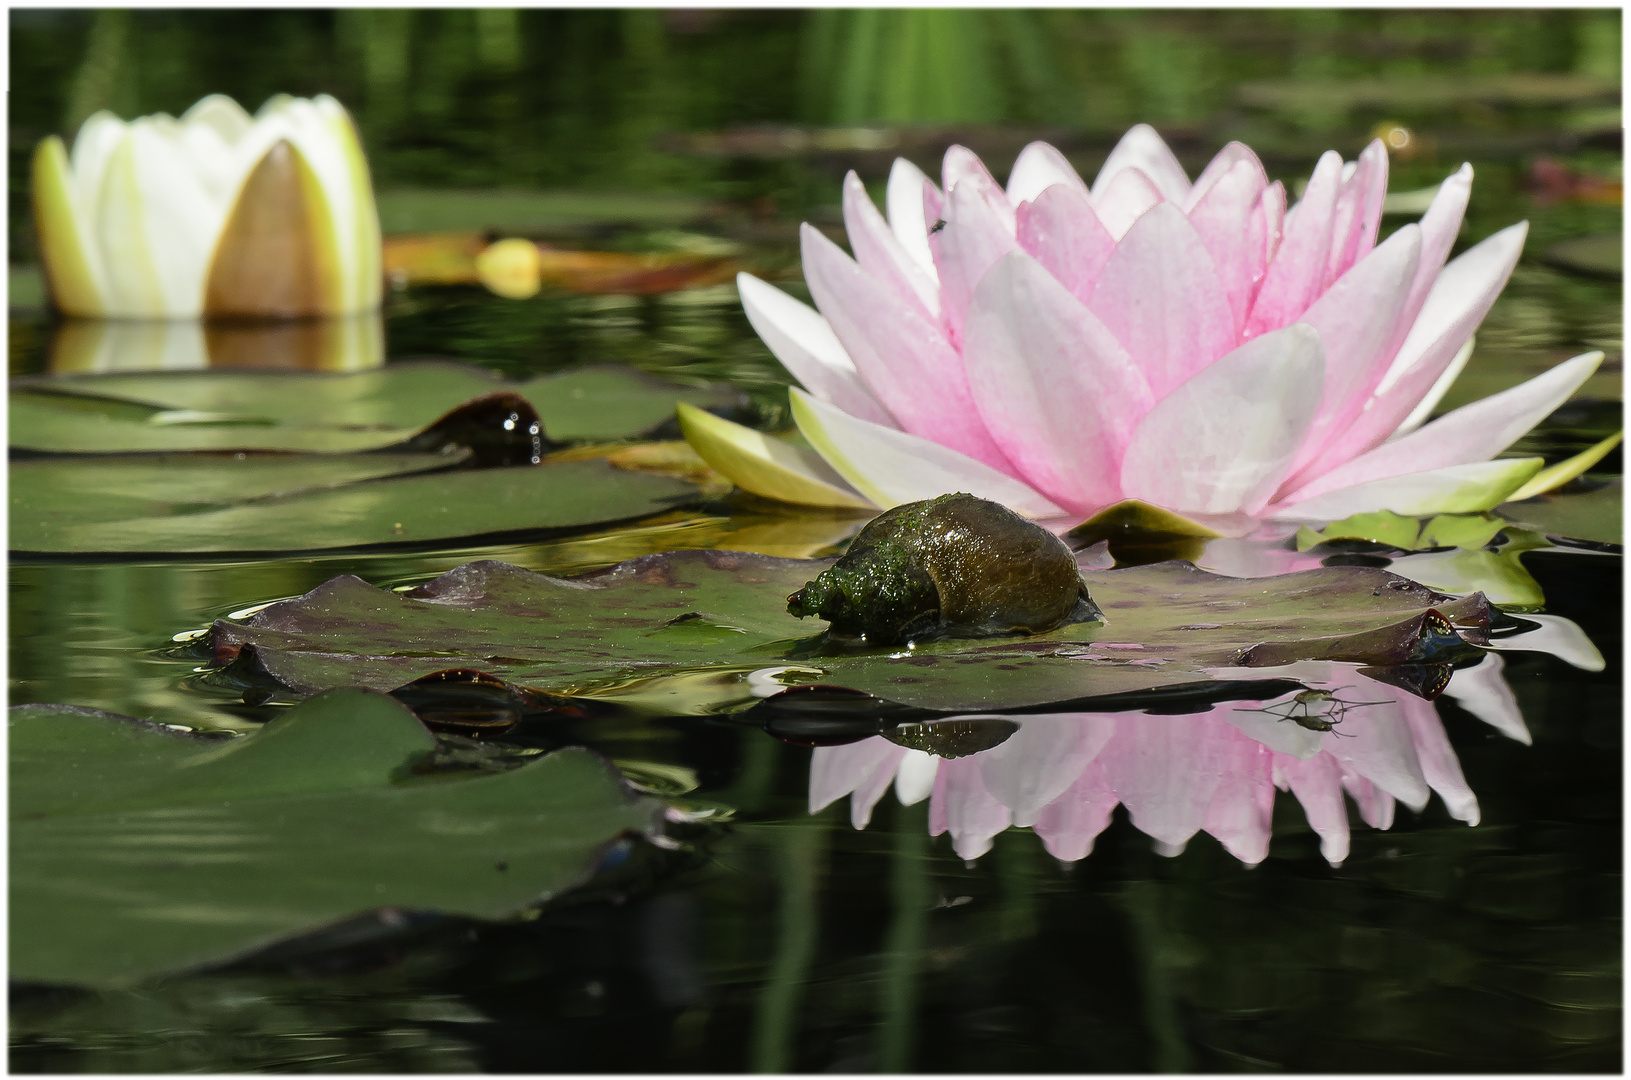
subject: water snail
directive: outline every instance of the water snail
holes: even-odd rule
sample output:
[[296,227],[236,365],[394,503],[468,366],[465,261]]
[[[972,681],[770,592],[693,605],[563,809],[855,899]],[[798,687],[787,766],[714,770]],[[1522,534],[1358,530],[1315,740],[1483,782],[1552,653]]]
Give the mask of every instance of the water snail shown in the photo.
[[896,644],[929,637],[974,637],[1016,633],[1044,633],[1069,623],[1103,619],[1079,575],[1073,554],[1055,534],[999,505],[963,492],[893,507],[869,523],[857,535],[846,553],[833,565],[788,598],[788,612],[798,617],[817,616],[830,622],[832,635],[863,639],[870,644]]

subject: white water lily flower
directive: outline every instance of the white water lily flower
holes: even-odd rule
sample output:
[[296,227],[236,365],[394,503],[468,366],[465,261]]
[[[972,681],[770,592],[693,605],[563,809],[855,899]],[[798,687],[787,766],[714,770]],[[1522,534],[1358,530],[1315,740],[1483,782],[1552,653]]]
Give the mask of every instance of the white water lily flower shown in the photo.
[[351,118],[333,97],[273,97],[253,119],[232,98],[212,94],[197,103],[178,120],[162,113],[128,122],[102,111],[84,121],[70,154],[56,135],[40,143],[33,161],[34,215],[53,303],[66,315],[119,318],[189,318],[207,315],[287,317],[352,313],[375,308],[382,298],[381,235],[367,164]]

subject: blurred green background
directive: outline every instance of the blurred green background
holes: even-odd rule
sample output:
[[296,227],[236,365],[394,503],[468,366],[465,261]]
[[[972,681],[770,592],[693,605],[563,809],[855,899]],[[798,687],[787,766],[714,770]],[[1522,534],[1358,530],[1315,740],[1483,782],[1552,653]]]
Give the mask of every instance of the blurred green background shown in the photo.
[[1380,120],[1420,127],[1421,163],[1433,176],[1498,144],[1508,152],[1564,150],[1619,134],[1620,14],[1614,10],[1403,11],[741,10],[360,9],[339,11],[20,10],[12,12],[9,171],[11,261],[32,262],[26,185],[28,156],[37,140],[54,131],[70,137],[84,117],[104,107],[124,116],[182,111],[204,94],[225,91],[253,110],[272,93],[333,93],[360,122],[379,188],[547,188],[680,192],[794,214],[813,201],[831,201],[830,172],[903,151],[931,162],[948,140],[852,131],[804,138],[776,127],[957,127],[968,145],[1023,143],[979,128],[1032,128],[1073,151],[1101,156],[1125,127],[1142,120],[1157,125],[1187,159],[1240,137],[1269,159],[1304,156],[1309,134],[1353,156]]

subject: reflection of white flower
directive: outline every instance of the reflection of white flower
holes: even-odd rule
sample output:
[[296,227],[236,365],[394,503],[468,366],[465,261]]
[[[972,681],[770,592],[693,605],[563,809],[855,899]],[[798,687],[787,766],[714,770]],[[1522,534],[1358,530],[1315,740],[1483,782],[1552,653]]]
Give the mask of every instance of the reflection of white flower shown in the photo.
[[102,111],[83,123],[70,154],[57,136],[42,141],[34,157],[35,221],[54,302],[66,314],[97,317],[180,318],[204,314],[282,316],[349,313],[375,307],[381,296],[381,238],[367,165],[349,114],[331,97],[272,97],[253,119],[231,98],[215,94],[198,101],[180,120],[161,114],[126,122]]
[[[1290,719],[1290,702],[1231,701],[1191,715],[1069,713],[1007,717],[1021,726],[1005,743],[966,757],[942,759],[878,738],[813,751],[809,796],[812,814],[849,793],[854,827],[864,829],[877,802],[892,783],[903,806],[930,799],[930,834],[950,833],[956,854],[971,859],[989,850],[995,836],[1010,826],[1031,826],[1054,857],[1072,861],[1086,857],[1119,803],[1164,854],[1177,854],[1197,831],[1206,831],[1249,866],[1266,858],[1275,790],[1290,791],[1299,800],[1329,862],[1339,865],[1349,854],[1349,829],[1344,793],[1352,798],[1365,822],[1380,830],[1391,827],[1396,800],[1419,812],[1436,790],[1452,817],[1476,825],[1480,814],[1433,703],[1360,674],[1352,665],[1307,661],[1280,669],[1230,669],[1213,673],[1234,678],[1288,677],[1329,692],[1348,706],[1315,708],[1316,718],[1337,720],[1336,731],[1313,730]],[[1489,654],[1478,666],[1455,673],[1445,694],[1502,733],[1527,744],[1529,737],[1497,655]]]

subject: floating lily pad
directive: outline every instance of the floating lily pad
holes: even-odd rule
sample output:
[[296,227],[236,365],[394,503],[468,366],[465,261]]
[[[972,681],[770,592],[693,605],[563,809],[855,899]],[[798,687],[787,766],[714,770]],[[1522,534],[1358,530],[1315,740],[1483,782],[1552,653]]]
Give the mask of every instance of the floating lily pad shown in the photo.
[[1508,522],[1488,514],[1442,514],[1425,521],[1387,511],[1357,514],[1333,523],[1318,531],[1303,525],[1296,535],[1298,551],[1305,551],[1325,542],[1344,539],[1368,540],[1406,551],[1445,547],[1481,548],[1493,540]]
[[621,833],[655,831],[661,804],[632,796],[604,760],[583,749],[562,750],[508,772],[458,779],[412,775],[436,742],[407,709],[386,696],[341,690],[302,704],[253,735],[225,742],[183,734],[127,717],[62,705],[24,705],[10,711],[10,975],[15,980],[108,987],[207,965],[365,911],[390,907],[497,919],[572,887],[591,874],[598,850]]
[[[1205,681],[1208,669],[1238,664],[1244,649],[1276,642],[1276,664],[1307,654],[1374,664],[1419,662],[1419,635],[1397,634],[1396,656],[1376,649],[1373,638],[1387,627],[1420,626],[1423,611],[1436,607],[1476,640],[1490,613],[1481,596],[1456,602],[1383,570],[1359,567],[1324,568],[1270,579],[1226,579],[1178,561],[1084,575],[1107,622],[1075,624],[1041,635],[918,643],[913,649],[846,649],[823,643],[821,622],[788,616],[785,598],[832,563],[713,551],[685,551],[642,557],[578,579],[557,579],[490,560],[466,564],[406,593],[386,592],[351,576],[337,577],[298,599],[270,605],[244,622],[218,621],[212,634],[213,661],[246,681],[272,680],[297,696],[348,685],[390,690],[442,669],[478,670],[530,691],[613,698],[667,712],[719,712],[756,701],[748,673],[776,667],[781,685],[837,685],[908,705],[951,710],[1012,708]],[[1354,635],[1363,647],[1344,652],[1342,637]]]
[[9,404],[10,446],[38,451],[89,453],[178,450],[263,450],[339,452],[379,449],[405,442],[461,403],[495,392],[510,391],[525,397],[541,416],[547,436],[556,440],[610,440],[636,437],[668,422],[677,400],[706,408],[732,405],[740,395],[724,387],[692,388],[675,386],[623,367],[586,368],[515,383],[477,366],[441,361],[412,361],[370,371],[341,374],[218,370],[14,379]]
[[1499,513],[1510,520],[1528,525],[1545,533],[1578,539],[1619,544],[1623,542],[1623,480],[1616,479],[1605,485],[1588,491],[1551,494],[1519,502],[1508,502],[1498,508]]
[[10,467],[10,543],[12,551],[37,553],[238,552],[293,551],[447,540],[478,535],[571,528],[650,515],[697,497],[697,487],[672,477],[629,471],[596,460],[469,470],[425,472],[459,460],[460,455],[414,454],[298,455],[226,454],[81,455],[14,461]]

